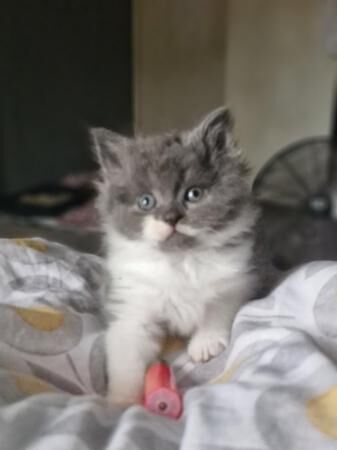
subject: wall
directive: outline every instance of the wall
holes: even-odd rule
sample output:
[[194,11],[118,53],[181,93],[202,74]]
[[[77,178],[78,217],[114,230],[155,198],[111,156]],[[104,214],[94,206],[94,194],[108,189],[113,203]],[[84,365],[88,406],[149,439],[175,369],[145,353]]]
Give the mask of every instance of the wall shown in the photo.
[[330,59],[324,49],[323,32],[323,12],[325,2],[318,0],[285,0],[281,1],[259,0],[227,0],[226,61],[225,91],[227,100],[234,108],[237,120],[237,133],[250,161],[256,170],[278,149],[297,139],[318,134],[326,134],[329,129],[331,104],[334,80],[337,73],[336,63]]
[[134,0],[134,83],[135,101],[134,106],[136,131],[150,132],[189,126],[202,115],[223,102],[224,94],[224,66],[225,42],[224,35],[226,2],[222,0]]
[[181,0],[134,0],[135,94],[135,111],[136,129],[145,132],[188,126],[208,109],[225,102],[231,104],[236,117],[238,137],[255,171],[273,154],[279,149],[295,140],[308,136],[327,133],[329,129],[331,104],[334,80],[337,73],[336,63],[326,53],[323,38],[323,15],[325,2],[321,0]]

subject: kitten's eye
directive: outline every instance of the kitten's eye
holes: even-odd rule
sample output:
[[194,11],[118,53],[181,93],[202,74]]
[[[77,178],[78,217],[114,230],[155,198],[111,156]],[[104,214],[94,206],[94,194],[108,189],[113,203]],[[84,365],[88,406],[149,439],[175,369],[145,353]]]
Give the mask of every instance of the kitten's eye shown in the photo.
[[193,187],[189,189],[188,189],[185,194],[185,201],[193,203],[200,201],[203,195],[203,191],[201,188],[197,187]]
[[144,194],[138,198],[137,203],[138,206],[141,210],[148,211],[152,210],[155,206],[156,205],[156,201],[155,197],[151,194]]

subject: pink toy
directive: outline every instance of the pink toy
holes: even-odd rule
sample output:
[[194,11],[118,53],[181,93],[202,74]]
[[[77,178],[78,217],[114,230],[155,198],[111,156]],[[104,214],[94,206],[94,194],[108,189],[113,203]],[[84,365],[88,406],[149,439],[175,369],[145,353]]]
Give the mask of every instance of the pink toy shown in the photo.
[[180,395],[177,390],[173,373],[169,366],[162,362],[158,362],[150,366],[145,376],[144,393],[144,407],[150,411],[157,414],[169,417],[173,419],[178,419],[182,411],[182,400]]

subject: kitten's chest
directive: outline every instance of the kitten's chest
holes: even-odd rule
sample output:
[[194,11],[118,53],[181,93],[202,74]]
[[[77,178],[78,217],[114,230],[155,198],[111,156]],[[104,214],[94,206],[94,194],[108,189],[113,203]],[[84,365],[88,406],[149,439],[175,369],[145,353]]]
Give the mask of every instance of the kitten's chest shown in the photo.
[[168,301],[175,303],[182,302],[204,303],[216,296],[224,287],[227,281],[236,276],[244,269],[245,261],[231,253],[223,253],[215,251],[173,255],[157,252],[145,252],[141,254],[126,254],[114,259],[112,270],[115,288],[121,287],[126,295],[128,290],[137,291],[140,296],[156,297],[156,303]]
[[189,335],[201,321],[207,304],[215,299],[221,299],[226,300],[226,290],[233,279],[237,279],[246,267],[247,263],[245,259],[233,253],[225,254],[210,251],[191,254],[169,255],[151,251],[139,252],[132,248],[129,252],[114,253],[114,257],[108,261],[112,275],[113,295],[111,308],[115,314],[146,323],[164,321],[172,334]]

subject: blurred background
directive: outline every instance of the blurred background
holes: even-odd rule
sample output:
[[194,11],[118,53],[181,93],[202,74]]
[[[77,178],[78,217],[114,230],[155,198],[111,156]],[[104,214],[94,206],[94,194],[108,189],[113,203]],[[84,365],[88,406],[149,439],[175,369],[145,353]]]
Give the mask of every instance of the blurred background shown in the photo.
[[1,78],[0,113],[0,237],[41,236],[62,242],[85,251],[99,252],[99,237],[93,204],[94,194],[92,183],[96,168],[90,153],[86,130],[88,126],[104,126],[123,133],[145,133],[189,127],[211,109],[225,103],[231,106],[236,118],[236,134],[252,168],[253,191],[263,207],[263,223],[267,245],[272,247],[276,264],[286,268],[310,259],[337,259],[337,206],[334,177],[334,108],[337,44],[337,10],[335,1],[307,0],[120,0],[59,0],[55,2],[47,0],[12,0],[1,4],[0,25]]

